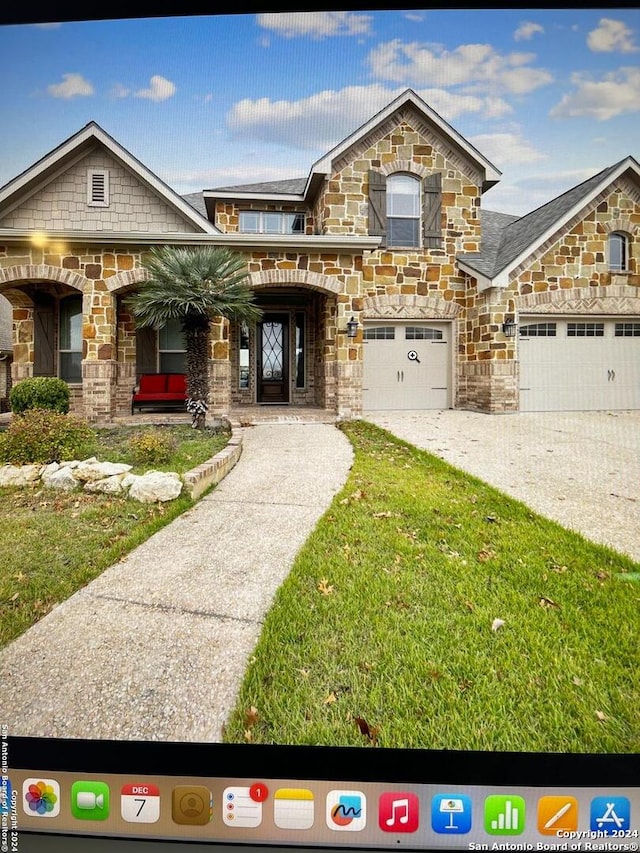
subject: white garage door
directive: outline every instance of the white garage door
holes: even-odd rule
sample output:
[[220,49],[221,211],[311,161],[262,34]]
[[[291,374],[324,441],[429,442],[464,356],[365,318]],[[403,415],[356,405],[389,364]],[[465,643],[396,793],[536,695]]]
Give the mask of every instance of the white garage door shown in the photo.
[[437,409],[448,408],[450,404],[450,353],[451,325],[447,323],[427,322],[389,323],[381,321],[376,323],[365,324],[364,334],[363,389],[363,407],[365,411],[404,409]]
[[520,410],[525,411],[539,411],[620,410],[640,408],[640,317],[613,319],[580,316],[564,318],[521,317],[519,331],[520,391]]

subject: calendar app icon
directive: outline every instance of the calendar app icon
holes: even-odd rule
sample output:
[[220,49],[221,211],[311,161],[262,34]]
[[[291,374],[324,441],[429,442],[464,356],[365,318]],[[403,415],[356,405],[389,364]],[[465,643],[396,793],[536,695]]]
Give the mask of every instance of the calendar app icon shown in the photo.
[[131,783],[123,786],[121,790],[121,817],[128,822],[153,823],[159,821],[160,811],[160,792],[158,786],[148,783]]

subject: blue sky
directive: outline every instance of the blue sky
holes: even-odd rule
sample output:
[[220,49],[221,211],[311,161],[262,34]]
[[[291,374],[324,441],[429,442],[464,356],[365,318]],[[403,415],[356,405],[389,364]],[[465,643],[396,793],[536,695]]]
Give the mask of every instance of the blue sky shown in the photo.
[[584,9],[446,9],[243,14],[0,26],[0,186],[93,120],[180,194],[231,184],[306,176],[312,163],[409,86],[504,173],[501,182],[484,196],[483,207],[521,215],[629,154],[640,160],[640,9],[603,7]]

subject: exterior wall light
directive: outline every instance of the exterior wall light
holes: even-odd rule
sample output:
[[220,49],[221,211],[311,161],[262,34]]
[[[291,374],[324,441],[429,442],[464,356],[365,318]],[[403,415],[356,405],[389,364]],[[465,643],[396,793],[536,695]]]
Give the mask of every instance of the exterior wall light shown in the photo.
[[503,324],[502,329],[504,335],[510,338],[515,337],[517,328],[517,326],[514,318],[508,317]]
[[346,327],[347,335],[348,338],[354,338],[357,336],[358,328],[358,322],[352,316]]

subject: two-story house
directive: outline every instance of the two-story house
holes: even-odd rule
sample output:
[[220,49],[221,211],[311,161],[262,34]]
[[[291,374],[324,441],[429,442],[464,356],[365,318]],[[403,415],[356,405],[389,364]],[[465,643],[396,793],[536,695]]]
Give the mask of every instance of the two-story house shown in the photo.
[[13,306],[13,381],[32,375],[58,375],[71,384],[75,410],[96,422],[129,413],[132,387],[141,373],[181,370],[184,356],[179,327],[137,331],[123,299],[146,278],[140,259],[152,245],[225,245],[243,253],[263,317],[255,327],[212,321],[209,372],[212,415],[227,415],[234,405],[290,404],[323,407],[347,418],[378,409],[469,408],[485,412],[640,408],[640,276],[637,269],[640,220],[640,166],[631,155],[522,218],[485,210],[482,195],[500,180],[500,171],[410,89],[312,165],[306,178],[214,189],[186,196],[178,195],[96,124],[90,123],[0,190],[0,292]]

